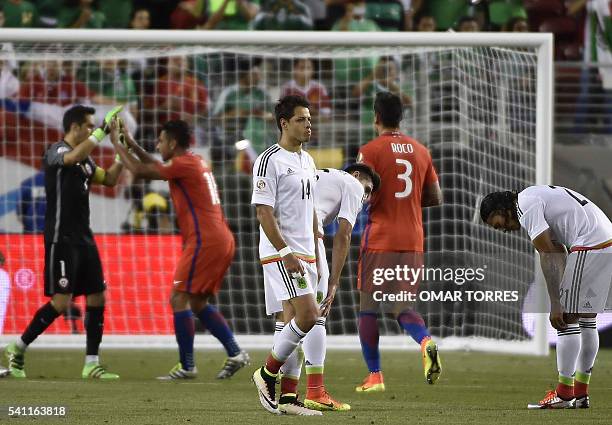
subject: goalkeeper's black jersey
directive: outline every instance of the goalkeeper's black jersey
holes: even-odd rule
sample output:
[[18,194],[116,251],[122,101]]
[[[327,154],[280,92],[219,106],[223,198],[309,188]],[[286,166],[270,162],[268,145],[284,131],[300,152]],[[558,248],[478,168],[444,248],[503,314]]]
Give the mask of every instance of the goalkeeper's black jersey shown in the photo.
[[64,140],[49,146],[43,157],[43,164],[45,175],[45,188],[47,204],[45,216],[45,230],[44,235],[46,244],[63,242],[72,244],[89,245],[95,244],[89,218],[90,214],[89,197],[90,186],[96,167],[95,162],[89,157],[83,161],[71,166],[64,166],[63,155],[73,149]]

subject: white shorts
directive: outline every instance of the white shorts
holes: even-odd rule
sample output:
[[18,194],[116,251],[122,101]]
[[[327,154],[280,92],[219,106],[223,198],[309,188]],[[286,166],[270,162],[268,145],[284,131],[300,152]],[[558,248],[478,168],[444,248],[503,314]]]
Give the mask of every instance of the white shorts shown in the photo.
[[599,313],[612,308],[612,302],[608,302],[608,296],[612,295],[610,290],[612,283],[612,246],[604,249],[572,252],[568,256],[560,289],[561,301],[566,313]]
[[300,261],[306,273],[306,285],[301,287],[296,279],[292,278],[285,268],[282,261],[273,262],[263,265],[265,293],[266,313],[269,315],[282,311],[282,301],[291,299],[306,294],[314,294],[314,284],[317,280],[317,269],[315,263],[308,263],[301,260]]

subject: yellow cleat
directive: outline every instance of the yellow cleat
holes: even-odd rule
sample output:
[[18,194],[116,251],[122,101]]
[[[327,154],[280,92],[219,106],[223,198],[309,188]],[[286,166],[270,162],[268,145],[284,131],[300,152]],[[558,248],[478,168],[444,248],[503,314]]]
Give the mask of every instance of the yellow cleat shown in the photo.
[[349,404],[340,402],[332,398],[326,390],[323,390],[319,396],[307,397],[304,401],[304,405],[308,408],[313,410],[324,411],[347,411],[351,409],[351,407]]
[[428,337],[421,342],[421,348],[423,361],[424,373],[425,378],[428,384],[434,384],[438,380],[442,370],[441,361],[438,351],[438,347],[432,339]]
[[384,392],[385,388],[382,371],[372,372],[366,377],[361,385],[354,389],[358,392]]

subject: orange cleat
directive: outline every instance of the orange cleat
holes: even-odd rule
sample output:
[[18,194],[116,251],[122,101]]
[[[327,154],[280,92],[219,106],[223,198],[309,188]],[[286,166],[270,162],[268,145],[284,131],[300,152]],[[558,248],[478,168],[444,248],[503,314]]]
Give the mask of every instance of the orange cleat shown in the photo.
[[324,388],[319,395],[315,396],[311,396],[307,395],[306,399],[304,401],[304,405],[309,408],[314,410],[325,411],[347,411],[351,409],[351,406],[348,404],[340,402],[332,398]]
[[373,372],[368,375],[364,380],[362,384],[354,389],[358,392],[384,392],[385,388],[383,376],[382,371]]

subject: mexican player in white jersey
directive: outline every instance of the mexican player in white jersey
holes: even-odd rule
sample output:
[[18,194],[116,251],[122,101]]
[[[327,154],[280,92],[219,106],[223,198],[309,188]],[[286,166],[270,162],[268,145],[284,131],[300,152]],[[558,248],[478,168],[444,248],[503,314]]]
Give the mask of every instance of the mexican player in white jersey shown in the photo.
[[546,282],[551,305],[550,322],[558,332],[557,353],[557,363],[559,378],[557,389],[549,392],[540,403],[528,405],[529,409],[564,408],[589,408],[588,386],[599,345],[599,339],[596,327],[596,314],[612,308],[612,303],[608,300],[612,283],[612,223],[599,207],[578,192],[559,186],[538,185],[529,187],[520,192],[497,192],[489,194],[482,200],[480,213],[483,220],[492,227],[506,231],[518,230],[522,227],[526,230],[540,256],[540,262]]
[[[302,343],[307,377],[307,391],[304,403],[306,407],[316,410],[343,411],[350,409],[350,405],[338,401],[331,397],[324,385],[324,363],[326,351],[326,319],[335,296],[350,245],[352,230],[363,204],[369,200],[370,196],[380,185],[380,177],[367,164],[352,164],[343,171],[334,169],[317,170],[317,189],[315,193],[315,204],[318,221],[318,257],[319,279],[315,292],[322,314],[317,320],[314,327],[308,332]],[[282,331],[286,321],[282,314],[282,305],[275,297],[270,285],[266,285],[266,309],[268,314],[277,313],[276,332]],[[338,221],[338,227],[333,240],[331,274],[328,266],[323,239],[323,228],[336,220]],[[302,359],[298,358],[298,367],[292,371],[287,370],[286,365],[282,367],[283,378],[299,380]]]
[[260,404],[272,414],[321,415],[319,411],[308,409],[297,399],[297,380],[292,380],[289,372],[285,378],[285,368],[281,382],[281,395],[277,403],[275,386],[279,370],[284,365],[292,372],[298,363],[296,347],[312,328],[319,316],[319,309],[315,299],[314,292],[318,279],[316,263],[317,255],[316,233],[318,225],[314,204],[316,177],[316,168],[312,157],[301,147],[311,139],[311,120],[308,101],[302,97],[289,95],[281,98],[275,107],[276,122],[281,133],[279,142],[265,150],[256,160],[253,169],[253,191],[251,204],[255,205],[260,226],[259,256],[263,267],[264,283],[271,296],[281,302],[284,316],[291,319],[275,336],[273,347],[264,365],[253,373],[253,381],[258,389]]

